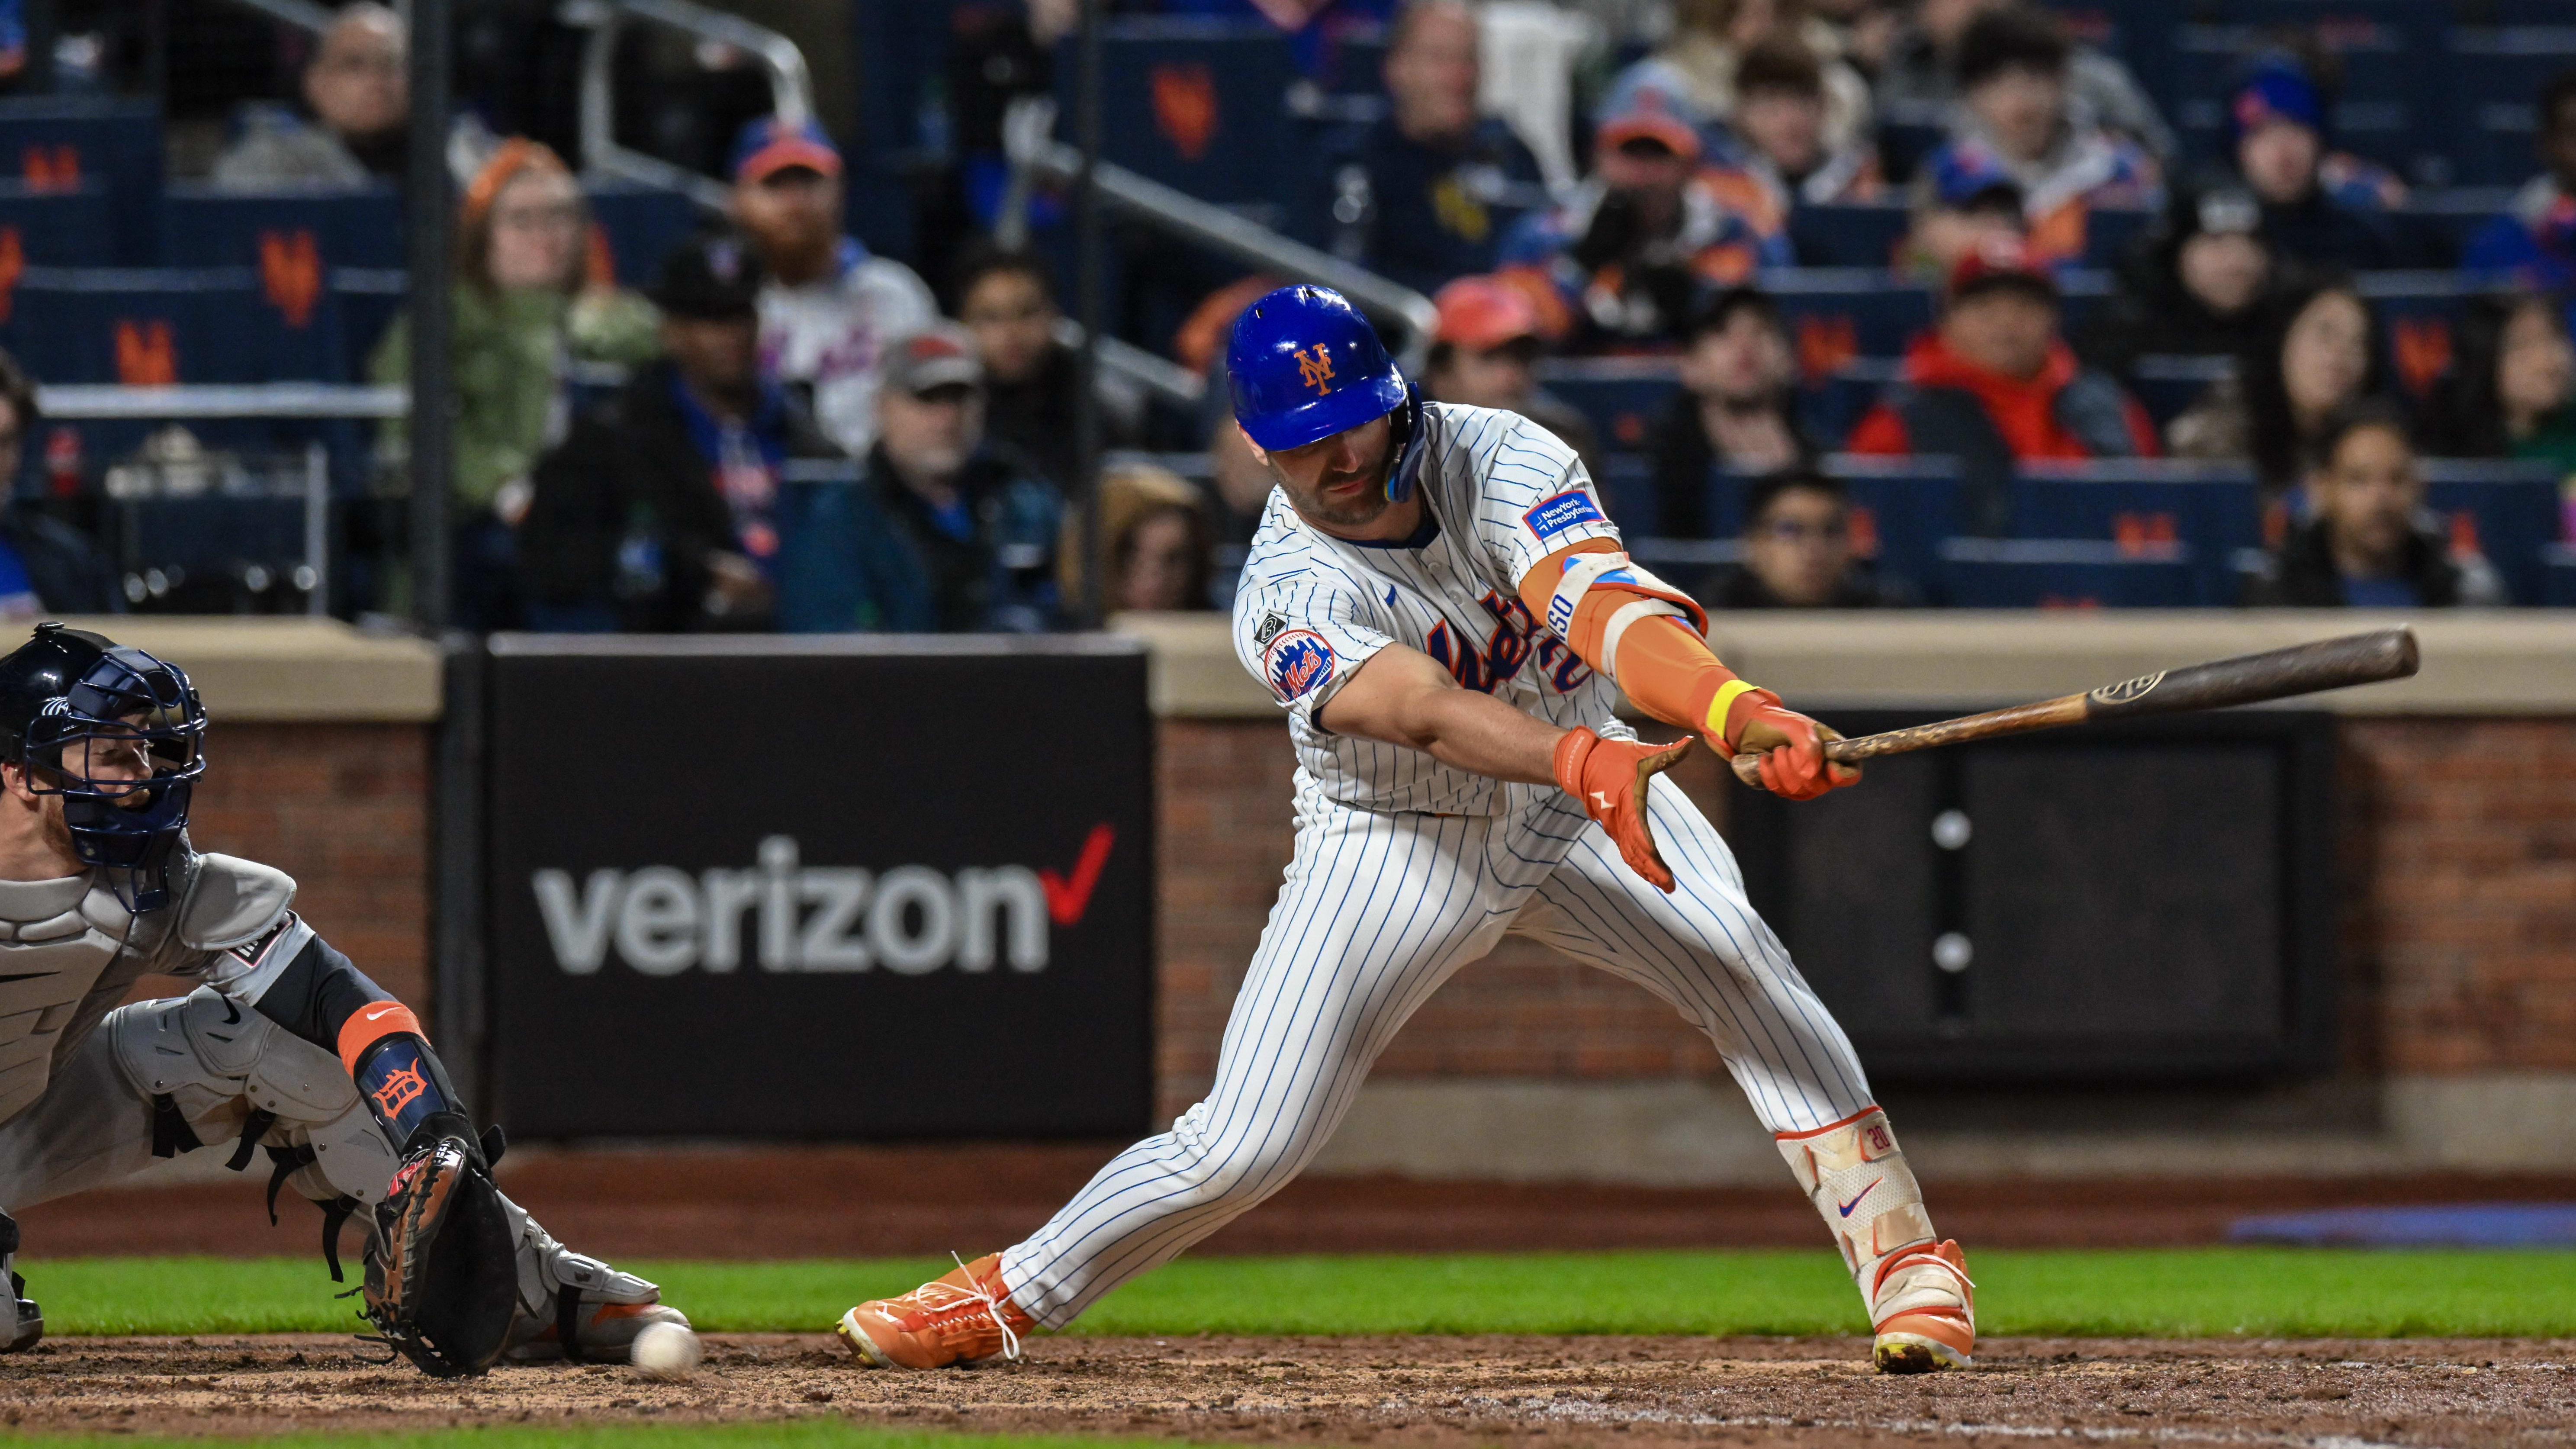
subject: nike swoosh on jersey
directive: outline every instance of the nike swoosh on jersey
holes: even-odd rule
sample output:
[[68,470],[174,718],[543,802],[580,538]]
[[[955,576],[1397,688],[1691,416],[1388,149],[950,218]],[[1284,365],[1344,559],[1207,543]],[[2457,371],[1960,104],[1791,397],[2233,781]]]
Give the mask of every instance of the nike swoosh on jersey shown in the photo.
[[1842,1217],[1848,1218],[1860,1201],[1886,1179],[1882,1178],[1872,1182],[1847,1202],[1838,1204],[1838,1211]]

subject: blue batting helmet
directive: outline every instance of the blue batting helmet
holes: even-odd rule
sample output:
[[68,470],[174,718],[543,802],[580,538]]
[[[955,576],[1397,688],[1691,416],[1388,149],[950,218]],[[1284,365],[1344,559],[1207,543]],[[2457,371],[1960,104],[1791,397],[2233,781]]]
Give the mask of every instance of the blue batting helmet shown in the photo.
[[1234,416],[1247,434],[1266,451],[1290,449],[1316,442],[1393,412],[1408,400],[1406,383],[1371,324],[1339,293],[1319,286],[1299,285],[1270,291],[1245,310],[1234,324],[1227,359]]

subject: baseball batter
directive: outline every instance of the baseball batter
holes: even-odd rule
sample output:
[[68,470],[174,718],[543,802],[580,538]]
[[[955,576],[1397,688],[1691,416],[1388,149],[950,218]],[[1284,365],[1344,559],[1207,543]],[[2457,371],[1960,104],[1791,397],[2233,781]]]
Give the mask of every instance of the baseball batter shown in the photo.
[[1700,607],[1626,557],[1579,461],[1556,437],[1514,413],[1420,401],[1363,318],[1333,291],[1295,286],[1262,297],[1238,320],[1228,352],[1235,417],[1276,482],[1234,608],[1237,653],[1286,708],[1298,756],[1295,854],[1224,1033],[1213,1091],[1172,1125],[1117,1157],[1031,1238],[899,1298],[857,1305],[837,1330],[868,1365],[926,1368],[1016,1351],[1021,1333],[1066,1324],[1113,1287],[1169,1259],[1285,1185],[1321,1148],[1394,1032],[1454,972],[1515,930],[1650,989],[1709,1035],[1841,1247],[1873,1324],[1878,1368],[1906,1373],[1968,1364],[1974,1343],[1972,1289],[1958,1245],[1937,1238],[1908,1165],[1846,1039],[1752,909],[1728,847],[1663,773],[1690,748],[1641,745],[1612,712],[1621,689],[1643,712],[1694,732],[1724,757],[1755,750],[1768,789],[1801,800],[1859,779],[1820,754],[1834,733],[1727,671],[1708,650]]
[[[687,1323],[650,1283],[568,1250],[488,1184],[498,1133],[476,1134],[417,1018],[328,945],[291,907],[296,883],[273,867],[190,848],[185,834],[193,785],[203,772],[205,715],[183,671],[145,652],[49,622],[0,662],[0,1207],[11,1211],[122,1179],[174,1154],[237,1141],[228,1165],[242,1171],[262,1146],[273,1165],[269,1202],[287,1185],[325,1209],[324,1249],[338,1280],[337,1230],[353,1212],[364,1215],[367,1307],[390,1343],[434,1373],[473,1372],[495,1359],[626,1359],[631,1340],[652,1322]],[[43,1316],[14,1267],[20,1228],[0,1210],[0,1353],[27,1349],[43,1335]],[[116,1006],[141,975],[174,974],[204,982],[187,997]]]

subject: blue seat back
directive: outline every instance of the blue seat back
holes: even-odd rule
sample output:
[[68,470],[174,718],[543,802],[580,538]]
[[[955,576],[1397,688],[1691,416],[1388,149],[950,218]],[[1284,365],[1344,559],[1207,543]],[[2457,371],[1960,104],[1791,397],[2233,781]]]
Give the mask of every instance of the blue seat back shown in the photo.
[[1539,378],[1545,389],[1582,413],[1593,426],[1604,450],[1639,451],[1647,448],[1652,427],[1679,387],[1677,364],[1671,357],[1557,359],[1541,364]]
[[401,268],[405,263],[405,239],[399,195],[389,184],[352,188],[303,188],[239,191],[197,183],[175,183],[162,195],[160,261],[172,267],[245,267],[263,271],[300,264],[307,251],[324,267]]
[[2160,214],[2152,209],[2092,207],[2087,210],[2083,259],[2088,268],[2114,268],[2141,236],[2153,228]]
[[[1185,17],[1120,19],[1104,24],[1102,38],[1104,74],[1116,78],[1102,97],[1103,157],[1209,203],[1284,206],[1292,200],[1299,176],[1287,148],[1286,86],[1298,75],[1289,39],[1267,24]],[[1059,100],[1067,115],[1074,114],[1072,86],[1078,67],[1058,65]]]
[[1611,453],[1604,456],[1601,471],[1595,482],[1606,512],[1625,537],[1660,535],[1662,528],[1660,500],[1653,477],[1651,460],[1636,453]]
[[1800,205],[1793,210],[1789,222],[1790,241],[1800,266],[1811,268],[1887,268],[1909,227],[1910,210],[1903,201]]
[[682,192],[624,182],[585,182],[592,216],[606,237],[619,284],[632,288],[646,287],[654,280],[665,257],[681,242],[710,221],[693,200]]
[[0,343],[48,383],[245,383],[287,380],[342,381],[348,373],[336,294],[315,274],[308,288],[279,294],[248,268],[153,270],[29,268],[10,292],[6,318],[0,320]]
[[1837,268],[1804,268],[1766,273],[1759,279],[1778,307],[1799,359],[1801,375],[1811,380],[1825,376],[1853,357],[1898,357],[1913,338],[1930,327],[1936,308],[1930,290],[1902,283],[1883,269]]
[[2559,5],[2551,23],[2462,27],[2449,32],[2447,107],[2451,145],[2457,168],[2454,179],[2463,184],[2508,185],[2525,180],[2537,167],[2534,146],[2540,88],[2557,72],[2576,66],[2576,11]]
[[2576,607],[2576,545],[2554,544],[2542,550],[2543,586],[2539,602],[2549,607]]
[[[1955,461],[1945,458],[1895,459],[1836,454],[1824,459],[1824,471],[1840,480],[1851,502],[1854,551],[1876,563],[1880,571],[1923,586],[1934,579],[1939,540],[1955,535],[1960,529],[1960,479]],[[1741,479],[1712,516],[1725,536],[1740,534],[1743,524]]]
[[2454,548],[2473,545],[2500,572],[2512,602],[2527,605],[2540,601],[2545,591],[2543,548],[2562,541],[2562,502],[2556,470],[2546,463],[2511,460],[2434,460],[2426,460],[2427,506],[2446,524]]
[[2137,358],[2126,381],[2134,395],[2160,428],[2200,400],[2210,387],[2234,372],[2233,360],[2227,356],[2149,355]]
[[111,97],[66,95],[0,99],[0,177],[14,178],[34,190],[69,189],[94,179],[105,186],[112,226],[80,264],[93,266],[149,264],[157,242],[157,206],[163,171],[162,121],[157,104]]
[[2239,594],[2234,564],[2241,552],[2260,548],[2262,531],[2256,480],[2248,469],[2153,460],[2105,460],[2088,463],[2028,463],[2018,471],[2012,485],[2013,535],[2026,539],[2080,540],[2113,544],[2125,557],[2160,557],[2178,543],[2188,548],[2195,570],[2193,603],[2215,606],[2233,605]]
[[89,176],[70,189],[35,187],[21,180],[0,181],[0,266],[13,254],[18,264],[38,266],[100,265],[114,260],[115,205],[106,181]]
[[2196,567],[2188,545],[2172,544],[2146,555],[2121,550],[2118,545],[2090,540],[2004,540],[1953,538],[1941,545],[1940,588],[1943,602],[1959,608],[2184,608],[2196,603]]
[[2411,399],[2427,399],[2453,360],[2460,321],[2477,288],[2475,279],[2456,272],[2382,272],[2362,275],[2357,284],[2377,317],[2386,342],[2391,375]]

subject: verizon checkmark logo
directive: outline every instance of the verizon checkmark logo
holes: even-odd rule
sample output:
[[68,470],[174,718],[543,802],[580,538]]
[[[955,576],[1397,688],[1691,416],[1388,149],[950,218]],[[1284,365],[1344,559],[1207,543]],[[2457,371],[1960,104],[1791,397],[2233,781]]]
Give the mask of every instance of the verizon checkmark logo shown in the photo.
[[1072,926],[1082,919],[1113,849],[1115,834],[1113,826],[1105,822],[1093,826],[1068,878],[1051,868],[1043,868],[1038,872],[1045,896],[1049,916],[1058,926]]

